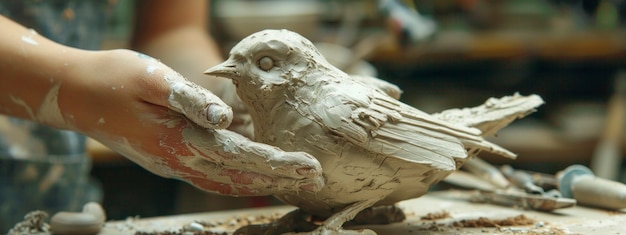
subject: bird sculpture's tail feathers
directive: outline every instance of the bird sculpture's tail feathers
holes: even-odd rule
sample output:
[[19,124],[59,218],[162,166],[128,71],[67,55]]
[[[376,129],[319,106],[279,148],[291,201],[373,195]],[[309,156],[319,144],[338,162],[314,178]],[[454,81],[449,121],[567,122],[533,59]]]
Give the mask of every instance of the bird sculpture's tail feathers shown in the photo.
[[[516,119],[521,118],[535,111],[535,108],[545,103],[540,96],[536,95],[523,96],[517,93],[513,95],[500,98],[490,98],[483,104],[479,106],[471,108],[455,109],[449,109],[432,115],[438,119],[465,126],[476,128],[482,131],[482,137],[494,135],[497,131],[506,126]],[[510,158],[516,158],[515,154],[493,143],[484,140],[479,142],[475,141],[464,141],[464,145],[470,149],[480,149]]]

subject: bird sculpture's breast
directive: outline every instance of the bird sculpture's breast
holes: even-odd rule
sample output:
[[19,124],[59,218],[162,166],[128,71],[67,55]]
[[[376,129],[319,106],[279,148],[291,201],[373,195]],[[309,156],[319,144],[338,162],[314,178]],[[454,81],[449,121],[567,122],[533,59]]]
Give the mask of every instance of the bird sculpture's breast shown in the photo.
[[379,204],[391,204],[398,201],[421,196],[426,192],[429,186],[448,172],[434,170],[430,166],[413,163],[391,156],[378,154],[367,150],[331,133],[323,123],[316,122],[314,118],[308,117],[305,113],[286,102],[282,107],[275,107],[273,113],[281,116],[270,116],[263,131],[258,133],[259,141],[276,146],[287,151],[304,151],[316,157],[321,163],[326,185],[320,192],[314,194],[306,192],[295,194],[275,195],[280,199],[305,211],[323,216],[341,209],[350,204],[359,201],[375,198],[381,198]]

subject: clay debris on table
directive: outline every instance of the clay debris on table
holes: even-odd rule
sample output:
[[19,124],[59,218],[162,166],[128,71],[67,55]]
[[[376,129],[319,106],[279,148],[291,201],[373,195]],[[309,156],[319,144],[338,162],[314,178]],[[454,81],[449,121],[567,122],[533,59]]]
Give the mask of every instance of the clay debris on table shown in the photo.
[[450,213],[446,211],[441,211],[439,212],[435,212],[429,213],[421,217],[419,217],[423,220],[438,220],[448,218],[450,217]]
[[452,223],[453,226],[458,227],[493,227],[514,226],[518,226],[535,225],[536,221],[521,214],[521,215],[516,216],[503,219],[492,219],[484,217],[481,217],[477,219],[466,219],[458,221]]
[[8,231],[7,235],[48,235],[52,233],[49,230],[50,227],[45,221],[48,216],[47,212],[41,211],[34,211],[25,215],[24,220],[16,224],[12,229]]
[[[200,220],[182,225],[181,228],[168,231],[139,231],[135,232],[135,235],[226,235],[231,233],[226,231],[233,231],[241,227],[256,224],[262,224],[274,222],[284,215],[280,213],[273,213],[268,215],[260,215],[248,216],[244,215],[240,216],[235,216],[226,220],[212,221],[206,221]],[[127,227],[132,227],[132,221],[126,220]]]
[[425,224],[410,231],[409,234],[422,234],[422,232],[430,231],[439,232],[446,234],[515,234],[542,235],[562,235],[569,234],[558,228],[554,227],[546,226],[546,224],[540,221],[536,221],[521,214],[521,215],[500,219],[493,219],[484,217],[480,217],[476,219],[464,219],[445,223],[443,222],[433,222],[429,224]]

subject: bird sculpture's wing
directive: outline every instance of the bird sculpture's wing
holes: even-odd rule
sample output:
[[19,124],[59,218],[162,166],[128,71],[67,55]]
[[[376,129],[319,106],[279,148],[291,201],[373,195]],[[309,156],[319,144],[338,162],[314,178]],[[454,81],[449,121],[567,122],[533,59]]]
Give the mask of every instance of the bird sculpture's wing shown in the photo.
[[332,133],[372,152],[390,157],[395,157],[417,163],[430,165],[436,169],[447,170],[456,170],[454,158],[464,158],[468,155],[460,139],[469,139],[481,141],[480,130],[458,126],[436,119],[421,111],[400,102],[388,96],[376,88],[342,82],[323,89],[325,94],[317,96],[317,101],[311,103],[311,113],[315,121],[322,123]]

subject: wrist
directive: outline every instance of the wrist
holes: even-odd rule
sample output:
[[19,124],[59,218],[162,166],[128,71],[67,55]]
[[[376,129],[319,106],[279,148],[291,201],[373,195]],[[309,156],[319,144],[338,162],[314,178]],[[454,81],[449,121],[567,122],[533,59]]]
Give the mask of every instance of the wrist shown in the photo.
[[127,61],[129,51],[125,50],[102,50],[98,51],[74,50],[69,61],[65,66],[65,73],[63,79],[58,81],[60,87],[55,102],[49,102],[51,110],[57,109],[61,113],[63,118],[62,127],[83,133],[88,133],[99,125],[102,125],[103,112],[110,106],[119,106],[122,98],[127,94],[128,87],[132,87],[132,84],[125,84],[117,79],[130,75],[122,74],[135,72],[132,66],[119,66],[125,64],[133,64],[133,61]]
[[30,78],[33,83],[36,90],[33,94],[31,99],[35,101],[30,115],[32,120],[54,127],[64,129],[74,129],[68,119],[69,117],[63,111],[60,101],[60,97],[71,97],[75,87],[80,86],[74,81],[78,81],[80,76],[75,73],[76,68],[81,67],[84,62],[84,57],[87,52],[68,47],[60,46],[59,50],[62,54],[57,54],[46,60],[36,69],[40,71]]
[[76,61],[81,61],[75,57],[82,51],[59,44],[49,40],[33,31],[25,28],[5,18],[0,18],[0,23],[7,32],[0,37],[0,93],[0,113],[6,114],[16,117],[26,119],[61,128],[67,128],[63,117],[55,104],[59,93],[64,89],[62,85],[67,78],[68,72]]

